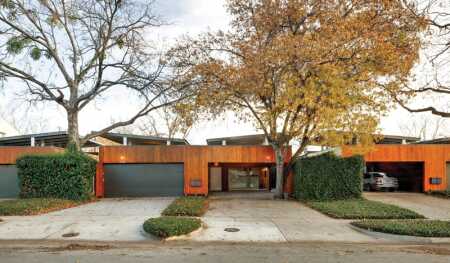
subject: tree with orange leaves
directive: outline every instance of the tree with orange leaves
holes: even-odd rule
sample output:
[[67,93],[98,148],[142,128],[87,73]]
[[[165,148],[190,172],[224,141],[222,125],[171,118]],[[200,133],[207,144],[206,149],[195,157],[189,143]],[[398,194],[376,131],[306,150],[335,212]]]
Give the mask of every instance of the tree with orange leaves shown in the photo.
[[[198,97],[200,103],[214,114],[232,110],[243,120],[252,121],[258,129],[262,130],[276,153],[277,177],[277,196],[282,198],[284,181],[283,150],[291,141],[298,140],[299,146],[292,158],[298,158],[308,144],[339,145],[347,143],[357,136],[362,144],[370,144],[381,115],[392,105],[388,95],[381,87],[388,84],[393,90],[406,81],[411,69],[418,59],[420,44],[418,33],[424,28],[421,21],[404,10],[411,8],[400,1],[375,0],[227,0],[227,8],[232,17],[231,26],[228,32],[212,32],[193,38],[187,38],[170,52],[175,58],[180,75],[193,81],[202,95]],[[292,161],[287,167],[292,167]]]

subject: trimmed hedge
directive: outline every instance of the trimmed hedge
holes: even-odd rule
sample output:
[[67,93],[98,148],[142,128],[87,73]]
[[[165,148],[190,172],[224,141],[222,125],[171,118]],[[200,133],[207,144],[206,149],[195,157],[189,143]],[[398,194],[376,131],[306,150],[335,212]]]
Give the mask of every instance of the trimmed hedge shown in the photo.
[[177,217],[163,216],[165,217],[153,218],[149,219],[143,223],[143,227],[144,231],[148,233],[158,237],[165,238],[175,236],[185,235],[190,233],[200,228],[201,226],[201,222],[198,218]]
[[93,183],[96,172],[96,161],[83,153],[71,152],[64,152],[66,153],[41,155],[27,155],[20,158],[17,161],[18,174],[20,187],[20,197],[25,198],[55,198],[75,200],[82,200],[91,199],[93,192]]
[[362,156],[357,156],[346,158],[338,157],[331,153],[325,154],[309,158],[300,159],[295,163],[294,170],[294,198],[301,200],[316,200],[320,201],[333,200],[340,200],[361,198],[362,194],[362,182],[364,165],[364,160]]
[[206,198],[200,197],[189,196],[187,197],[180,197],[173,201],[162,213],[162,215],[167,216],[193,216],[197,217],[201,216],[206,212],[208,204]]
[[450,237],[450,221],[432,220],[365,220],[361,221],[353,222],[351,224],[358,227],[371,231],[386,233],[391,234],[414,236],[425,237]]
[[24,199],[6,200],[0,202],[0,216],[22,216],[37,215],[59,210],[65,209],[77,206],[83,204],[83,202],[78,201],[58,199],[46,198],[30,198],[28,199]]
[[383,203],[364,199],[353,199],[349,200],[325,201],[320,202],[316,201],[311,201],[304,203],[312,208],[333,218],[342,219],[414,219],[423,218],[425,217],[413,211],[393,205]]

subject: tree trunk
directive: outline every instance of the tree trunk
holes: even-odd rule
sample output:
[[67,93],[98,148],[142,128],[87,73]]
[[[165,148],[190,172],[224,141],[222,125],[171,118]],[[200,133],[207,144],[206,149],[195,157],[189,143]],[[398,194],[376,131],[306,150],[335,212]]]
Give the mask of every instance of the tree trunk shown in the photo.
[[76,110],[69,110],[67,111],[68,131],[69,142],[68,146],[71,145],[77,150],[81,150],[80,139],[78,127],[78,111]]
[[283,153],[281,147],[277,146],[273,146],[275,152],[276,166],[276,190],[275,197],[281,199],[285,198],[284,197],[284,158]]

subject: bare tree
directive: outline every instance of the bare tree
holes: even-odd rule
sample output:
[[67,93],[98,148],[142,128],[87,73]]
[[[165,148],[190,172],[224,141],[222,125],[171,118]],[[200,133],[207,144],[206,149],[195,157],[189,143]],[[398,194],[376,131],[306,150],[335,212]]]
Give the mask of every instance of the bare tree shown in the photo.
[[445,119],[438,116],[432,116],[421,114],[417,115],[413,115],[413,114],[403,121],[399,123],[399,127],[403,134],[410,136],[418,137],[424,140],[429,140],[436,139],[440,137],[449,132],[448,125]]
[[[173,84],[167,76],[166,59],[149,44],[145,37],[153,28],[161,26],[162,22],[152,11],[152,2],[136,0],[132,1],[110,0],[0,0],[0,77],[4,80],[14,80],[14,85],[19,84],[24,87],[25,95],[30,101],[37,102],[49,101],[60,105],[67,113],[68,130],[70,141],[78,148],[88,140],[116,128],[132,124],[138,119],[155,110],[177,103],[190,96],[185,92],[185,86]],[[122,121],[115,122],[102,129],[91,132],[81,138],[79,134],[79,113],[95,100],[109,96],[113,92],[127,97],[140,107],[135,114]]]
[[167,107],[159,110],[157,114],[151,116],[147,116],[143,118],[136,124],[137,128],[142,134],[158,136],[170,138],[170,139],[178,137],[183,139],[187,137],[193,125],[194,121],[193,115],[191,112],[185,113],[177,111],[177,109]]
[[[399,92],[392,93],[394,99],[402,107],[412,113],[423,113],[428,112],[434,115],[446,118],[450,118],[450,113],[448,103],[448,98],[450,95],[450,81],[448,68],[450,61],[450,2],[442,0],[420,0],[406,1],[414,4],[414,8],[408,9],[422,24],[428,28],[428,32],[422,38],[422,43],[423,53],[421,59],[422,64],[429,66],[430,70],[425,69],[421,69],[417,76],[413,77],[412,81]],[[426,102],[422,102],[415,106],[411,105],[410,100],[415,97],[424,98]],[[438,102],[437,98],[447,101],[442,105]]]

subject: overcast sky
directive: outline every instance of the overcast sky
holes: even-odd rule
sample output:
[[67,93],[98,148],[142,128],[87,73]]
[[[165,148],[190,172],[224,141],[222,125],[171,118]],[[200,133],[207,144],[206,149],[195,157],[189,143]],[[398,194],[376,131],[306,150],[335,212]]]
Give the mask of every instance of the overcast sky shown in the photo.
[[[170,25],[162,28],[156,32],[151,32],[150,38],[166,43],[174,43],[176,39],[185,34],[193,35],[210,30],[226,29],[229,21],[224,5],[224,0],[157,0],[157,11]],[[11,120],[10,116],[16,116],[15,120],[22,122],[33,121],[34,132],[46,132],[66,129],[65,112],[52,104],[41,106],[36,105],[26,112],[17,110],[17,105],[23,105],[19,97],[13,95],[9,92],[2,92],[0,100],[0,109],[7,120]],[[80,131],[84,133],[101,128],[111,122],[131,115],[134,109],[133,102],[127,100],[126,96],[119,96],[109,99],[107,105],[101,102],[86,109],[80,116]],[[257,132],[251,124],[240,123],[231,115],[212,122],[202,122],[197,124],[189,134],[188,139],[192,144],[205,144],[205,139],[217,137],[249,134]],[[408,123],[411,116],[403,110],[395,110],[381,121],[380,127],[385,134],[394,134],[399,135],[406,132],[399,127]],[[449,136],[445,133],[440,136]],[[426,119],[430,115],[425,115]]]

